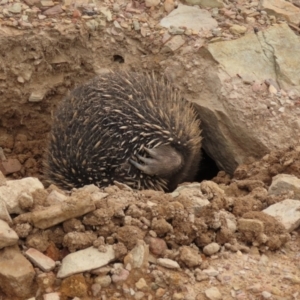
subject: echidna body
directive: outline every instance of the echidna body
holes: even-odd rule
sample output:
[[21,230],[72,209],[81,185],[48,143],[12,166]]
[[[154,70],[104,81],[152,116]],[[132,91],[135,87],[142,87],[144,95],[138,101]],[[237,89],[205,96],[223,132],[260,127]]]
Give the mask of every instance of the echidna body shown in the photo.
[[99,76],[85,84],[74,89],[61,103],[54,116],[49,146],[47,153],[45,174],[48,181],[64,189],[69,189],[89,184],[94,184],[100,187],[111,185],[115,181],[124,183],[135,189],[149,189],[171,191],[180,183],[192,180],[197,171],[200,158],[201,139],[198,118],[191,105],[164,79],[159,79],[153,75],[136,73],[118,72],[110,72],[104,75]]

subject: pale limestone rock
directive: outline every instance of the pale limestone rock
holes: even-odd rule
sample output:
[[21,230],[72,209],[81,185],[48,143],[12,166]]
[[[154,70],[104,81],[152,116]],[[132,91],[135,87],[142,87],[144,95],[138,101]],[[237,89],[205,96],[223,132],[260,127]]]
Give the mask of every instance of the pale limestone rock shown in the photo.
[[0,200],[4,201],[6,204],[7,209],[10,214],[19,214],[23,212],[21,208],[19,207],[18,196],[23,192],[32,193],[39,189],[43,189],[44,188],[42,183],[36,178],[28,177],[29,178],[25,178],[18,180],[11,180],[6,182],[8,183],[4,186],[0,186]]
[[21,253],[18,246],[11,246],[4,249],[0,251],[0,289],[11,299],[18,297],[22,299],[26,299],[26,297],[30,295],[34,277],[35,277],[35,272],[31,264]]
[[45,229],[60,223],[66,220],[80,216],[81,216],[91,211],[95,210],[95,205],[91,198],[89,193],[83,192],[86,195],[83,197],[78,199],[72,195],[70,198],[61,204],[54,205],[46,208],[44,210],[36,211],[32,212],[32,221],[35,227],[42,229]]
[[280,222],[282,223],[288,232],[290,232],[296,229],[300,226],[300,200],[288,199],[285,200],[277,203],[276,203],[263,210],[263,212],[274,217]]
[[294,199],[299,199],[300,201],[300,179],[293,175],[287,174],[279,174],[272,178],[272,183],[269,188],[268,193],[271,195],[277,195],[291,191],[295,192],[294,193]]
[[0,249],[5,248],[3,247],[11,246],[17,243],[19,238],[15,231],[9,227],[9,226],[5,221],[1,220],[0,221]]
[[47,272],[53,270],[55,267],[55,261],[50,258],[39,251],[33,248],[29,248],[25,253],[25,256],[35,265],[39,267],[42,271]]
[[58,278],[64,278],[74,274],[83,272],[88,271],[99,268],[106,265],[115,259],[115,255],[114,253],[113,246],[107,244],[106,248],[106,252],[101,252],[97,249],[93,247],[86,248],[86,249],[75,252],[68,255],[62,260],[62,264],[60,269],[57,275]]
[[[195,94],[187,99],[194,102],[201,118],[201,123],[203,139],[203,147],[208,155],[214,159],[220,169],[232,175],[238,164],[243,163],[248,157],[260,158],[269,152],[279,148],[284,149],[298,142],[290,136],[300,136],[300,128],[295,126],[295,122],[300,119],[300,111],[290,106],[285,106],[285,113],[271,114],[268,106],[272,98],[268,99],[260,93],[253,93],[251,85],[245,85],[243,81],[264,83],[266,79],[275,79],[281,88],[286,90],[293,89],[300,90],[300,55],[299,51],[300,45],[300,38],[291,30],[287,24],[282,23],[273,26],[256,34],[249,33],[242,37],[235,40],[210,43],[207,48],[210,55],[206,56],[205,64],[209,64],[208,60],[211,55],[211,71],[203,79],[205,86],[205,91],[200,89],[192,77],[202,76],[196,73],[186,81]],[[168,72],[172,72],[174,78],[176,73],[176,66],[174,62],[174,68],[169,67]],[[177,70],[178,75],[175,79],[176,82],[181,81],[180,76]],[[213,67],[216,61],[220,68]],[[203,54],[207,51],[203,49]]]
[[157,264],[164,267],[171,269],[178,269],[180,268],[179,264],[175,261],[170,259],[164,258],[160,258],[158,259],[157,260]]
[[174,10],[167,16],[160,21],[160,25],[164,27],[169,28],[172,26],[177,27],[185,27],[196,31],[203,30],[210,30],[217,27],[218,25],[217,21],[212,18],[210,13],[206,10],[200,9],[197,6],[193,7],[185,5],[179,4],[176,10]]

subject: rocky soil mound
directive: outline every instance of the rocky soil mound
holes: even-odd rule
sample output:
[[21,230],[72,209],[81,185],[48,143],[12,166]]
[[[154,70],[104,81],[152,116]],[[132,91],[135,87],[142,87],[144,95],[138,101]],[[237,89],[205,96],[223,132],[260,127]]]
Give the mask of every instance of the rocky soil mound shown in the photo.
[[3,299],[79,299],[261,299],[298,299],[300,282],[299,269],[300,179],[294,175],[299,175],[300,151],[300,147],[284,152],[275,152],[265,156],[262,160],[238,167],[232,180],[222,171],[211,181],[182,185],[170,194],[148,190],[135,191],[120,183],[103,189],[92,185],[67,193],[53,186],[44,189],[43,185],[35,178],[7,181],[1,176],[0,197],[2,205],[0,227],[0,289]]

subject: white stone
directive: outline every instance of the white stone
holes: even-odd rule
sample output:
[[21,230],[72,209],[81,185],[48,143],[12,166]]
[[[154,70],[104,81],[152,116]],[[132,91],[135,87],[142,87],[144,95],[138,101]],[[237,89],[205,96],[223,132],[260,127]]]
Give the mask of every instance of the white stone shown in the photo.
[[9,226],[5,221],[1,220],[0,221],[0,249],[2,249],[2,248],[16,244],[19,238],[15,231],[9,227]]
[[285,193],[289,191],[293,191],[294,193],[294,199],[299,199],[300,201],[300,179],[293,175],[285,174],[278,174],[272,178],[272,183],[269,188],[268,193],[271,194],[278,195],[282,193]]
[[217,287],[212,287],[210,288],[205,290],[205,294],[208,299],[213,300],[219,300],[223,299],[222,295],[218,289]]
[[300,200],[288,199],[285,200],[277,203],[276,203],[263,210],[263,212],[274,217],[283,224],[287,231],[290,232],[298,228],[300,224]]
[[86,248],[86,249],[75,252],[68,255],[62,260],[62,264],[60,269],[57,275],[58,278],[64,278],[74,274],[92,270],[106,265],[110,262],[114,260],[115,258],[114,250],[112,245],[106,245],[106,252],[101,252],[97,249],[93,247]]
[[160,258],[158,259],[157,260],[157,264],[167,268],[174,269],[178,269],[180,268],[179,264],[175,261],[170,259],[164,258]]
[[45,272],[47,272],[54,269],[55,267],[55,261],[50,258],[39,251],[33,248],[29,248],[25,253],[25,255],[31,262],[37,266],[42,270]]
[[194,7],[185,5],[179,4],[176,10],[175,9],[164,18],[160,21],[160,25],[164,27],[169,28],[172,26],[177,27],[185,27],[196,31],[203,30],[210,30],[217,27],[218,25],[217,21],[211,17],[211,15],[208,11],[195,6]]
[[13,180],[7,181],[7,185],[5,186],[0,186],[0,199],[2,199],[6,204],[7,209],[10,214],[19,214],[23,212],[21,208],[19,206],[18,197],[23,191],[27,191],[28,193],[32,193],[34,192],[38,189],[43,189],[44,187],[42,183],[36,178],[28,177],[29,178],[25,178],[18,180]]

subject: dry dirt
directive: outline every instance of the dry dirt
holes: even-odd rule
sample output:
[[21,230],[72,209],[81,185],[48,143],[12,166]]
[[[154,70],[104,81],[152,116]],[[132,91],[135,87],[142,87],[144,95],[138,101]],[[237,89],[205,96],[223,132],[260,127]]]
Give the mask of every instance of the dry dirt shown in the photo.
[[[267,155],[260,161],[253,161],[238,167],[232,179],[222,171],[213,180],[217,185],[203,183],[200,190],[210,198],[210,206],[196,213],[188,195],[174,197],[153,191],[135,192],[109,188],[105,190],[109,195],[108,199],[98,203],[97,209],[83,218],[69,221],[48,230],[30,229],[22,216],[15,218],[13,228],[21,238],[20,243],[21,248],[34,247],[55,260],[60,260],[70,252],[90,246],[96,237],[102,236],[111,243],[122,243],[126,249],[120,249],[119,261],[123,261],[125,254],[132,249],[138,237],[151,245],[151,238],[159,238],[152,249],[158,257],[170,258],[180,262],[181,271],[174,271],[155,265],[146,271],[132,271],[125,284],[112,284],[101,291],[103,299],[134,299],[125,292],[130,288],[136,289],[136,283],[141,277],[145,279],[149,287],[156,282],[156,287],[144,291],[144,299],[208,299],[203,292],[214,285],[222,294],[222,299],[300,299],[300,231],[293,232],[290,239],[280,223],[260,211],[274,203],[286,199],[288,195],[268,196],[267,189],[273,176],[282,173],[292,174],[300,178],[300,154],[291,148],[289,151],[275,152]],[[71,88],[108,68],[125,68],[133,70],[152,70],[160,72],[164,61],[170,54],[158,52],[161,34],[153,34],[144,38],[134,32],[127,32],[126,39],[105,33],[99,34],[91,31],[83,24],[58,24],[54,26],[34,28],[33,32],[4,26],[0,27],[0,90],[1,96],[0,119],[0,144],[7,158],[17,158],[22,165],[21,171],[11,175],[12,179],[27,176],[36,176],[42,179],[42,158],[46,140],[51,124],[51,115],[58,102]],[[221,210],[233,213],[236,218],[259,219],[265,224],[265,234],[271,239],[266,244],[258,240],[256,236],[238,231],[233,234],[221,218],[219,227],[215,225],[216,217]],[[37,283],[42,292],[60,290],[67,300],[79,295],[82,291],[72,294],[69,287],[81,283],[87,290],[79,299],[101,299],[91,296],[91,288],[95,275],[89,273],[62,280],[53,280],[49,286],[43,287],[42,283]],[[184,246],[194,249],[203,260],[199,265],[191,266],[189,261],[180,255]],[[42,190],[34,196],[35,205],[30,211],[38,210],[49,205],[47,197],[51,187],[46,191]],[[205,255],[201,252],[204,246],[215,241],[221,246],[221,251],[211,256]],[[68,241],[64,236],[74,231],[85,235]],[[33,93],[41,95],[43,99],[36,102],[27,101]],[[202,272],[210,266],[214,268],[215,274],[209,277]],[[157,252],[157,244],[165,240],[166,246],[162,252]],[[187,43],[193,47],[197,41],[192,35]],[[196,221],[188,221],[192,210]],[[126,201],[125,209],[116,205]],[[148,201],[157,204],[152,208],[147,205]],[[131,220],[129,226],[125,221],[125,215]],[[0,299],[14,299],[0,294]],[[184,60],[189,61],[189,54],[185,54]],[[140,233],[130,235],[131,230]],[[20,76],[26,81],[21,83]],[[184,92],[189,93],[188,87]]]

